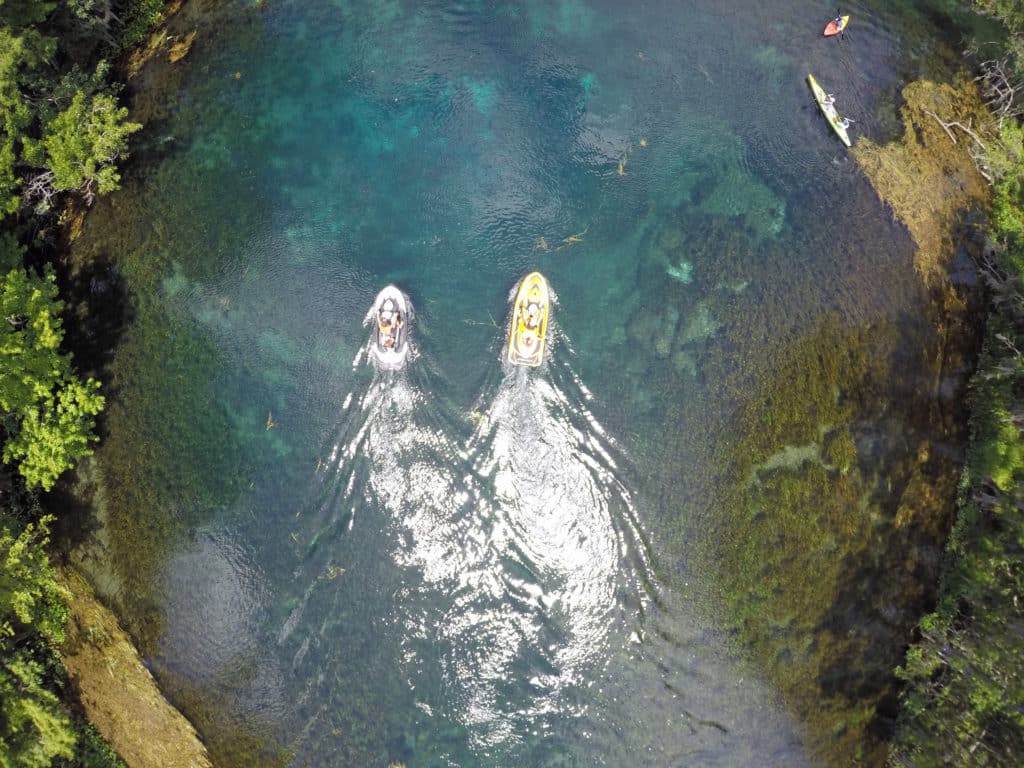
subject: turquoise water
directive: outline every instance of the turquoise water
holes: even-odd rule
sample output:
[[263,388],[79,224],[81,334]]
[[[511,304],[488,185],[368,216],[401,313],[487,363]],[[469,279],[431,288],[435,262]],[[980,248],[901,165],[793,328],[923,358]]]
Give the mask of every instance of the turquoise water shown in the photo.
[[[80,249],[121,255],[119,272],[136,299],[123,346],[114,356],[112,428],[130,448],[101,448],[97,464],[108,501],[180,523],[140,596],[120,594],[131,627],[149,638],[153,668],[225,764],[468,766],[811,765],[804,724],[739,641],[697,550],[717,526],[714,490],[745,385],[756,389],[764,364],[829,316],[852,326],[901,326],[905,353],[930,334],[911,244],[818,115],[803,79],[812,70],[857,122],[855,133],[884,137],[893,127],[891,103],[916,43],[901,39],[914,7],[881,13],[858,5],[847,41],[823,41],[819,32],[834,9],[822,3],[534,2],[270,2],[212,7],[182,71],[181,91],[168,118],[150,124],[122,192],[91,217]],[[510,292],[523,273],[542,269],[557,296],[548,362],[535,372],[502,364]],[[402,372],[378,372],[366,361],[364,316],[378,289],[399,285],[416,305],[412,361]],[[900,442],[919,429],[896,386],[878,428]],[[121,549],[121,570],[143,568],[130,547]]]

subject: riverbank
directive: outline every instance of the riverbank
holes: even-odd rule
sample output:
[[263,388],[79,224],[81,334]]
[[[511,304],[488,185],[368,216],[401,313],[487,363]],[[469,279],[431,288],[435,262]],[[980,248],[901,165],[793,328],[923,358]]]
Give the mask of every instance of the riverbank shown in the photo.
[[[73,507],[90,520],[62,540],[76,566],[67,566],[61,575],[70,592],[68,636],[62,648],[65,666],[79,701],[89,721],[130,768],[209,768],[213,763],[191,722],[169,702],[144,662],[134,640],[122,627],[113,611],[97,599],[92,586],[100,588],[108,600],[123,607],[131,594],[111,566],[107,520],[92,491],[92,471],[87,464],[78,469]],[[180,88],[181,67],[208,9],[207,3],[170,0],[154,18],[157,22],[145,38],[122,58],[117,70],[126,87],[126,99],[131,118],[152,130],[172,107]],[[62,281],[79,322],[75,326],[73,343],[83,361],[109,381],[106,352],[116,345],[129,318],[131,300],[116,277],[116,255],[110,261],[79,263],[72,259],[62,260]],[[73,201],[65,215],[61,241],[66,254],[80,233],[88,210]],[[135,628],[144,640],[159,632],[158,627]],[[71,495],[60,494],[58,506],[71,501]]]
[[987,247],[979,260],[990,297],[982,358],[971,384],[971,430],[967,462],[960,480],[956,523],[948,543],[938,606],[919,623],[918,636],[898,672],[904,682],[898,730],[888,761],[892,767],[943,765],[1003,766],[1016,764],[1024,752],[1024,643],[1020,629],[1024,624],[1024,443],[1021,431],[1024,359],[1024,223],[1021,190],[1024,186],[1024,141],[1012,85],[1024,76],[1024,12],[982,1],[978,5],[1003,22],[1010,36],[1003,49],[983,66],[981,82],[993,113],[982,123],[965,122],[953,116],[928,115],[954,139],[968,145],[993,186]]
[[[7,204],[2,239],[0,280],[6,317],[0,395],[5,460],[13,463],[0,474],[0,553],[5,565],[0,580],[0,698],[4,698],[0,732],[0,763],[100,767],[176,765],[203,768],[211,764],[192,727],[164,698],[131,641],[79,572],[66,566],[59,576],[48,563],[48,531],[55,528],[61,548],[53,558],[65,560],[69,545],[93,525],[88,511],[68,502],[61,488],[49,494],[58,475],[91,452],[96,416],[104,401],[94,377],[104,378],[102,345],[111,344],[124,320],[125,300],[103,276],[76,274],[63,249],[76,235],[91,199],[117,188],[128,136],[139,128],[116,101],[121,85],[113,81],[108,59],[124,59],[117,76],[138,78],[161,53],[169,65],[185,57],[194,35],[174,36],[182,3],[147,0],[112,19],[45,3],[0,13],[0,36],[14,52],[6,77],[4,109],[13,109],[18,118],[5,124],[6,156],[0,179]],[[37,402],[29,399],[17,388],[31,383]],[[56,381],[38,379],[45,370],[59,372]],[[87,295],[93,297],[94,313],[79,300]],[[51,510],[55,517],[44,516],[41,505]],[[43,140],[33,149],[33,134]]]
[[97,600],[85,578],[73,569],[65,568],[60,573],[61,581],[70,593],[68,628],[61,655],[76,696],[90,722],[130,768],[211,768],[212,764],[192,725],[165,699],[152,675],[143,663],[140,655],[112,612]]
[[[99,251],[79,241],[87,217],[109,217],[110,198],[100,198],[88,209],[77,205],[66,213],[62,236],[61,280],[75,323],[69,331],[78,360],[102,377],[105,385],[120,393],[103,415],[99,455],[82,462],[53,500],[53,507],[71,510],[78,522],[61,530],[61,545],[73,567],[86,576],[102,603],[110,607],[126,631],[121,639],[134,645],[136,667],[157,652],[164,619],[153,606],[151,593],[168,552],[196,519],[180,520],[175,515],[186,503],[187,491],[172,494],[166,484],[139,481],[138,438],[145,434],[144,449],[164,471],[191,456],[176,437],[181,420],[199,419],[224,436],[231,432],[226,421],[203,414],[210,407],[208,393],[199,402],[184,402],[174,388],[184,380],[206,381],[215,353],[203,338],[137,386],[127,387],[121,370],[114,362],[114,350],[129,354],[137,345],[165,347],[168,335],[192,333],[172,322],[140,322],[150,311],[162,313],[161,303],[125,280],[135,254],[121,242],[107,243]],[[160,25],[118,65],[130,118],[146,126],[133,147],[134,162],[124,169],[126,184],[157,184],[150,173],[176,146],[175,137],[161,132],[178,108],[188,53],[207,28],[238,21],[227,8],[208,0],[177,0],[168,4]],[[117,724],[118,708],[153,708],[149,717],[182,721],[167,731],[180,745],[170,751],[207,761],[206,745],[215,756],[229,753],[241,764],[283,764],[284,757],[267,746],[268,736],[244,725],[226,724],[218,701],[196,697],[187,681],[165,670],[161,679],[149,678],[181,708],[165,714],[157,707],[153,692],[139,683],[139,696],[123,699],[124,691],[104,685],[102,660],[86,656],[76,667],[82,687],[95,691],[93,707],[100,722],[111,722],[104,732],[133,768],[129,752],[142,761],[152,759],[154,751],[134,743],[130,722]],[[205,472],[198,464],[185,471],[214,498],[231,493],[236,486],[214,463],[205,462]],[[123,420],[136,409],[130,393],[147,391],[162,415],[158,435],[144,425]],[[196,757],[192,723],[204,734],[202,758]],[[107,462],[105,475],[97,459],[112,454],[125,456],[123,461]],[[110,466],[129,470],[111,474]],[[162,489],[154,495],[146,492],[153,487]]]

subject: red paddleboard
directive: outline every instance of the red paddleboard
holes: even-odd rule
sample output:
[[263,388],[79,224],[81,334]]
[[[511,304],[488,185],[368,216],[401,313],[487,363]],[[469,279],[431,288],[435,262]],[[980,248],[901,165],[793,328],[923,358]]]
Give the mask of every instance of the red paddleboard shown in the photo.
[[845,15],[841,17],[841,22],[838,26],[835,20],[830,21],[825,28],[823,32],[824,36],[833,36],[843,31],[849,23],[850,15]]

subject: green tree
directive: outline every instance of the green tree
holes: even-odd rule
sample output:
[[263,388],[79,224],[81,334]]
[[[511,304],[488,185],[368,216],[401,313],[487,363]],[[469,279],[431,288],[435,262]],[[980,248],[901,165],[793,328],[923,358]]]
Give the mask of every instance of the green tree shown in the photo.
[[1024,65],[1024,5],[1018,0],[974,0],[974,6],[982,13],[997,19],[1004,25],[1009,33],[1009,38],[1006,45],[1007,51],[1018,70]]
[[[115,163],[127,150],[128,137],[141,128],[140,124],[126,121],[128,110],[118,106],[115,98],[107,94],[86,95],[79,91],[74,96],[70,105],[47,125],[41,144],[49,174],[48,182],[56,192],[73,189],[81,190],[89,201],[97,194],[101,194],[118,189],[120,179]],[[38,149],[33,147],[26,155],[39,161]]]
[[[55,48],[52,40],[31,29],[19,34],[0,23],[0,210],[7,213],[15,211],[19,204],[18,187],[20,183],[16,166],[21,160],[23,142],[27,132],[33,121],[33,111],[22,91],[32,71],[53,54]],[[0,10],[6,8],[5,4],[0,6]]]
[[73,757],[76,738],[71,722],[47,680],[56,647],[63,639],[68,593],[57,581],[45,552],[50,518],[43,518],[37,526],[29,525],[18,534],[12,532],[7,521],[0,519],[0,768],[47,768],[56,757]]
[[0,24],[18,30],[31,27],[45,20],[57,5],[53,0],[0,0]]
[[[42,278],[18,265],[0,276],[0,421],[8,436],[2,453],[4,462],[19,461],[19,470],[30,487],[40,486],[49,491],[59,475],[81,458],[91,453],[90,444],[93,440],[94,417],[102,410],[104,399],[99,393],[99,383],[90,378],[83,382],[74,375],[69,356],[58,349],[64,334],[58,314],[61,307],[53,272],[49,267]],[[5,236],[0,239],[0,265],[20,250]]]

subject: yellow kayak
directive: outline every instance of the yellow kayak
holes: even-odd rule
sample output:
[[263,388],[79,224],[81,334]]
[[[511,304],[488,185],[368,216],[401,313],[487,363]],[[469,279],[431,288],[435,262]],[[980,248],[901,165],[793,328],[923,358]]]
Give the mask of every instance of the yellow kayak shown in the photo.
[[520,284],[515,300],[509,342],[508,357],[511,364],[535,367],[541,364],[544,353],[549,314],[549,294],[547,282],[541,273],[533,272],[524,277]]
[[851,141],[848,135],[846,127],[843,125],[841,116],[839,115],[834,106],[827,103],[826,98],[827,94],[810,73],[807,78],[810,86],[820,109],[833,129],[847,147],[851,147]]

